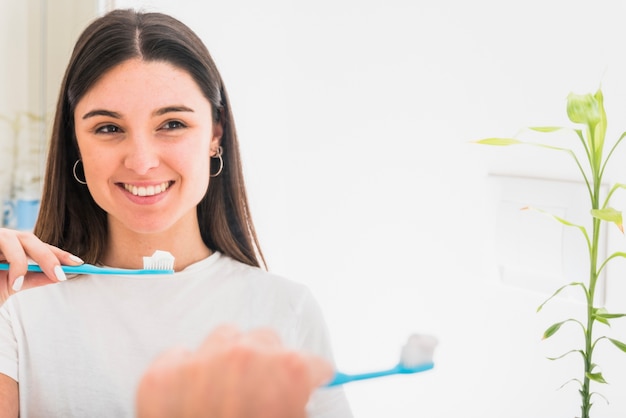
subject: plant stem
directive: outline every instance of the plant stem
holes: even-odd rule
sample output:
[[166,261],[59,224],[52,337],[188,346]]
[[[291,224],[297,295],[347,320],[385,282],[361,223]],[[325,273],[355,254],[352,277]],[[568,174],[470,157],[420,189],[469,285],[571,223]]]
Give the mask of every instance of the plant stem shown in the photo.
[[[581,410],[582,408],[582,418],[589,418],[589,414],[591,406],[590,380],[589,376],[593,371],[593,364],[592,360],[593,348],[592,342],[593,334],[593,326],[595,321],[594,314],[594,306],[595,290],[598,277],[597,269],[598,247],[601,223],[600,219],[593,218],[593,228],[592,241],[590,251],[590,274],[589,287],[587,295],[587,326],[585,332],[585,342],[584,369],[583,384],[580,392],[582,400]],[[594,180],[593,188],[592,209],[599,209],[599,200],[601,177],[601,173],[595,172],[593,176]]]

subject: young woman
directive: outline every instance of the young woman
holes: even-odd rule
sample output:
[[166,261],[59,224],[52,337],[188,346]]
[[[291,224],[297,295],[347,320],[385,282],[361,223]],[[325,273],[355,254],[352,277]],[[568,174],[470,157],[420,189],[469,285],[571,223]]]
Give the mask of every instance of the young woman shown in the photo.
[[[157,355],[172,346],[197,347],[212,330],[226,322],[245,330],[261,327],[274,329],[286,346],[332,360],[324,320],[311,294],[302,286],[266,272],[263,259],[248,208],[232,112],[223,82],[204,44],[188,27],[168,15],[116,10],[92,22],[78,39],[62,84],[51,140],[40,214],[33,234],[0,229],[0,253],[10,264],[10,271],[0,272],[0,287],[4,303],[0,309],[0,403],[5,416],[128,417],[135,415],[135,393],[140,378]],[[152,255],[155,250],[166,250],[175,256],[175,275],[123,276],[82,275],[66,279],[60,265],[86,262],[121,268],[142,268],[142,257]],[[306,409],[311,417],[350,417],[350,412],[341,389],[315,391]],[[27,273],[27,258],[38,263],[46,274]]]

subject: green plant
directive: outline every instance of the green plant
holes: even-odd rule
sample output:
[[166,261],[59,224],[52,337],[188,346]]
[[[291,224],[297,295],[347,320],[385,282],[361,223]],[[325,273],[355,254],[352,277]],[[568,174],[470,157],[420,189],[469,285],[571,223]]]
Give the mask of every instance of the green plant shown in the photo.
[[618,340],[604,336],[596,336],[595,323],[610,325],[611,320],[626,316],[621,313],[609,313],[604,307],[596,306],[596,289],[600,275],[610,260],[620,257],[626,258],[626,252],[614,252],[603,260],[599,260],[598,247],[602,233],[601,226],[602,222],[614,223],[623,233],[622,216],[621,212],[609,206],[610,200],[616,190],[626,189],[626,184],[618,183],[612,186],[606,196],[601,196],[601,185],[607,164],[617,147],[626,136],[626,131],[618,138],[605,156],[605,137],[607,126],[607,120],[602,92],[600,88],[595,94],[570,94],[567,99],[567,114],[570,121],[578,126],[574,128],[556,127],[530,127],[533,132],[548,133],[566,129],[574,132],[577,139],[583,147],[585,159],[580,160],[572,149],[557,147],[542,143],[527,142],[514,138],[487,138],[475,142],[480,144],[505,146],[525,144],[565,152],[572,157],[582,175],[588,191],[590,202],[590,217],[591,233],[583,226],[572,223],[565,219],[553,215],[547,214],[565,226],[576,228],[581,232],[585,240],[589,257],[589,274],[587,282],[571,282],[556,290],[536,311],[541,310],[545,304],[567,288],[577,288],[584,292],[586,304],[585,320],[570,318],[556,323],[547,328],[543,335],[544,339],[551,338],[564,324],[573,323],[580,327],[584,335],[584,347],[572,350],[551,360],[556,360],[571,354],[580,354],[583,361],[582,379],[574,378],[567,382],[578,382],[580,386],[581,406],[582,418],[589,418],[593,395],[603,396],[596,392],[591,392],[591,383],[604,384],[608,383],[592,359],[598,342],[606,341],[611,343],[620,350],[626,352],[626,344]]

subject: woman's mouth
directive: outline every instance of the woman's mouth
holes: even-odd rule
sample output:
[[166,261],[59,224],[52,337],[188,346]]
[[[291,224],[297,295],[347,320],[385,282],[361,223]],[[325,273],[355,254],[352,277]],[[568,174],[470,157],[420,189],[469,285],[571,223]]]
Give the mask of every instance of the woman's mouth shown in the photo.
[[130,184],[124,183],[123,184],[124,189],[133,195],[143,197],[150,196],[154,196],[164,192],[174,183],[170,181],[171,182],[163,182],[159,184],[154,185],[142,186],[138,186]]

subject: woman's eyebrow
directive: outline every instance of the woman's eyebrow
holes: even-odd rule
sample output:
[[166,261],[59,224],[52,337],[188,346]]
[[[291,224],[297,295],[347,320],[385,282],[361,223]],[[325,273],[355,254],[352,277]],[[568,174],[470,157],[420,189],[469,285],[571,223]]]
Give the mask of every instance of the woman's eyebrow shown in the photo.
[[[160,116],[168,113],[175,112],[194,112],[194,110],[186,106],[180,105],[175,106],[168,106],[158,109],[153,112],[153,116]],[[121,119],[122,115],[116,112],[103,109],[97,109],[90,111],[83,115],[82,120],[97,116],[104,116],[111,117],[117,119]]]
[[118,119],[121,119],[121,115],[119,113],[103,109],[98,109],[90,111],[83,115],[82,119],[84,120],[92,117],[99,116],[106,116]]
[[176,106],[169,106],[158,109],[153,112],[153,116],[159,116],[163,115],[167,113],[176,112],[194,112],[194,110],[188,107],[182,105],[178,105]]

